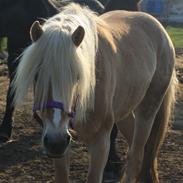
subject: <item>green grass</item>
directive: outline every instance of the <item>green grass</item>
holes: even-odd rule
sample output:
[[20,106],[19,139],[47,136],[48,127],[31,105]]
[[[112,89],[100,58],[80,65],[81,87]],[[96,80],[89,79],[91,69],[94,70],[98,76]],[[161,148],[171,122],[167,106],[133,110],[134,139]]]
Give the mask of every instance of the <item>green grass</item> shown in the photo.
[[5,38],[1,38],[0,41],[0,51],[5,50],[7,47],[7,39]]
[[172,40],[175,47],[178,48],[183,48],[183,26],[167,26],[166,29]]

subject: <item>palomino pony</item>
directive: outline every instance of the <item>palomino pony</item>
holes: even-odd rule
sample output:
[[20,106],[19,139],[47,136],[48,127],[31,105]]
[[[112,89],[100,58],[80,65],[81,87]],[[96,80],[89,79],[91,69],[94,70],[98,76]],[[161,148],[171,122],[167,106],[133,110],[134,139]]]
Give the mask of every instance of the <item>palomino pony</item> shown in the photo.
[[[131,183],[135,183],[139,178],[142,165],[149,170],[152,182],[159,182],[156,169],[151,170],[149,166],[155,159],[161,142],[161,138],[166,130],[162,129],[161,124],[168,123],[174,99],[175,84],[176,78],[174,68],[175,55],[173,46],[171,41],[164,29],[157,20],[151,16],[144,13],[137,12],[117,11],[110,12],[98,17],[89,10],[78,5],[72,4],[64,8],[62,12],[47,20],[42,27],[37,20],[32,26],[31,31],[32,45],[28,47],[23,54],[16,75],[13,86],[16,91],[15,100],[16,106],[23,102],[30,86],[34,83],[34,112],[39,112],[40,117],[43,121],[44,125],[42,136],[42,144],[48,156],[54,158],[56,173],[56,182],[69,182],[68,174],[69,158],[68,158],[70,139],[76,138],[86,143],[90,157],[90,163],[87,181],[89,183],[98,183],[102,182],[103,171],[106,163],[110,144],[110,134],[114,121],[122,132],[123,122],[134,123],[134,131],[128,136],[133,136],[128,154],[126,169],[120,182]],[[149,148],[144,157],[144,151],[146,144]],[[152,130],[154,139],[148,140]],[[161,127],[156,128],[158,122]],[[147,162],[143,164],[144,158]],[[140,181],[147,182],[145,179]]]
[[[10,79],[10,84],[13,79],[15,71],[18,64],[15,60],[30,43],[29,32],[30,27],[33,22],[41,18],[46,18],[54,15],[59,12],[58,8],[66,5],[71,2],[72,0],[62,1],[63,2],[55,4],[55,1],[49,0],[29,0],[28,2],[25,0],[0,0],[0,37],[6,36],[8,39],[8,51],[9,55],[8,60],[8,67]],[[14,107],[12,104],[13,96],[10,95],[11,91],[11,84],[7,94],[7,103],[5,112],[0,128],[0,142],[5,142],[9,140],[11,136],[12,128]],[[117,134],[117,129],[115,125],[112,131],[111,136],[111,140],[109,157],[107,165],[105,170],[108,177],[110,176],[114,178],[119,177],[120,171],[120,162],[115,149],[115,141]],[[132,10],[137,11],[137,0],[124,0],[120,1],[116,0],[111,0],[106,7],[105,12],[117,9]],[[91,10],[95,11],[100,14],[104,11],[104,7],[96,0],[73,0],[73,1],[78,3],[82,5],[88,6]],[[15,19],[12,19],[12,13],[16,14]],[[31,10],[34,9],[34,11]]]

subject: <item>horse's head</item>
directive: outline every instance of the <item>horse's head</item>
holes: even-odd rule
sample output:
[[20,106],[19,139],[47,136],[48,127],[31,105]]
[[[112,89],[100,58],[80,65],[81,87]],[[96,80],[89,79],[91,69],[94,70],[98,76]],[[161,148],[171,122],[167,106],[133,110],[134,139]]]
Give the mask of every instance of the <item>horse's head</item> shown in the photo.
[[53,15],[57,13],[57,11],[55,7],[51,3],[49,0],[28,0],[30,1],[24,0],[0,0],[0,37],[8,37],[17,36],[20,38],[26,35],[28,38],[30,27],[35,20],[42,17],[46,18]]
[[[40,91],[42,90],[44,94],[43,88],[39,88],[43,81],[39,82],[40,79],[39,72],[35,80],[34,85],[35,90],[34,91],[34,105],[33,109],[36,114],[41,120],[43,124],[43,131],[42,140],[45,151],[47,155],[54,158],[62,156],[67,150],[68,146],[70,142],[70,138],[73,131],[71,128],[73,127],[73,122],[75,118],[76,112],[76,108],[78,96],[76,91],[77,89],[77,78],[72,78],[72,86],[67,86],[67,82],[64,86],[71,88],[67,90],[71,93],[68,95],[59,95],[59,92],[55,91],[59,88],[55,87],[56,85],[51,82],[47,88],[48,88],[45,99],[42,103],[40,100]],[[32,26],[30,31],[31,35],[31,38],[34,43],[38,41],[41,36],[44,36],[44,31],[42,27],[37,20]],[[71,38],[74,46],[78,47],[82,41],[85,33],[83,27],[79,26],[72,34]],[[56,80],[52,82],[57,82]],[[68,99],[63,99],[65,97]],[[69,80],[69,76],[67,79]],[[59,80],[58,78],[55,79]]]
[[34,112],[39,113],[39,118],[43,123],[43,130],[42,141],[48,155],[54,157],[58,157],[64,154],[70,142],[70,135],[74,137],[74,133],[69,132],[69,123],[72,127],[75,116],[75,112],[77,112],[76,119],[78,121],[85,121],[86,111],[93,109],[94,103],[94,91],[96,82],[95,77],[95,61],[96,51],[98,43],[96,22],[94,21],[99,18],[88,9],[82,9],[79,5],[71,4],[65,8],[65,10],[49,19],[42,26],[37,20],[32,26],[30,32],[33,43],[26,49],[22,56],[14,81],[15,100],[15,105],[22,103],[28,91],[29,86],[33,83],[34,87]]

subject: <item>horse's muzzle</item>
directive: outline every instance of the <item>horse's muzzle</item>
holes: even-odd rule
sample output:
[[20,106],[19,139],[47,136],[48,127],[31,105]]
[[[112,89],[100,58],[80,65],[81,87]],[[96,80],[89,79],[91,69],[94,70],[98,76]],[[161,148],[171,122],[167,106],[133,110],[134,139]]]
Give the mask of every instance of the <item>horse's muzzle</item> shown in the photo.
[[64,154],[70,142],[70,135],[66,133],[64,135],[62,134],[56,135],[52,135],[46,134],[43,141],[45,150],[45,155],[46,153],[48,157],[53,158],[61,158]]

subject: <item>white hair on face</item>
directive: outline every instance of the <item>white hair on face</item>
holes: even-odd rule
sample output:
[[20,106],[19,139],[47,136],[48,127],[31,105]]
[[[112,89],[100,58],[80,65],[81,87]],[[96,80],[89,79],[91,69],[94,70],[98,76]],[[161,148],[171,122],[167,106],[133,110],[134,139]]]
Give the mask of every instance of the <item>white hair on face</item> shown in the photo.
[[[77,91],[79,95],[79,101],[77,105],[77,117],[82,121],[85,117],[85,113],[87,109],[92,109],[94,105],[95,75],[95,58],[98,44],[97,25],[98,21],[101,25],[101,20],[89,10],[85,8],[82,8],[78,5],[74,4],[70,4],[60,13],[47,20],[42,27],[44,31],[39,40],[35,42],[26,49],[23,54],[16,75],[13,85],[16,91],[15,96],[15,105],[21,104],[25,97],[31,84],[33,83],[37,74],[37,78],[35,86],[35,93],[36,101],[42,105],[47,101],[49,92],[51,87],[51,92],[55,99],[53,100],[62,101],[66,110],[70,110],[71,106],[71,102],[76,90],[76,84],[77,86]],[[71,35],[79,25],[83,27],[85,31],[85,35],[83,40],[79,47],[76,47],[72,41]]]

